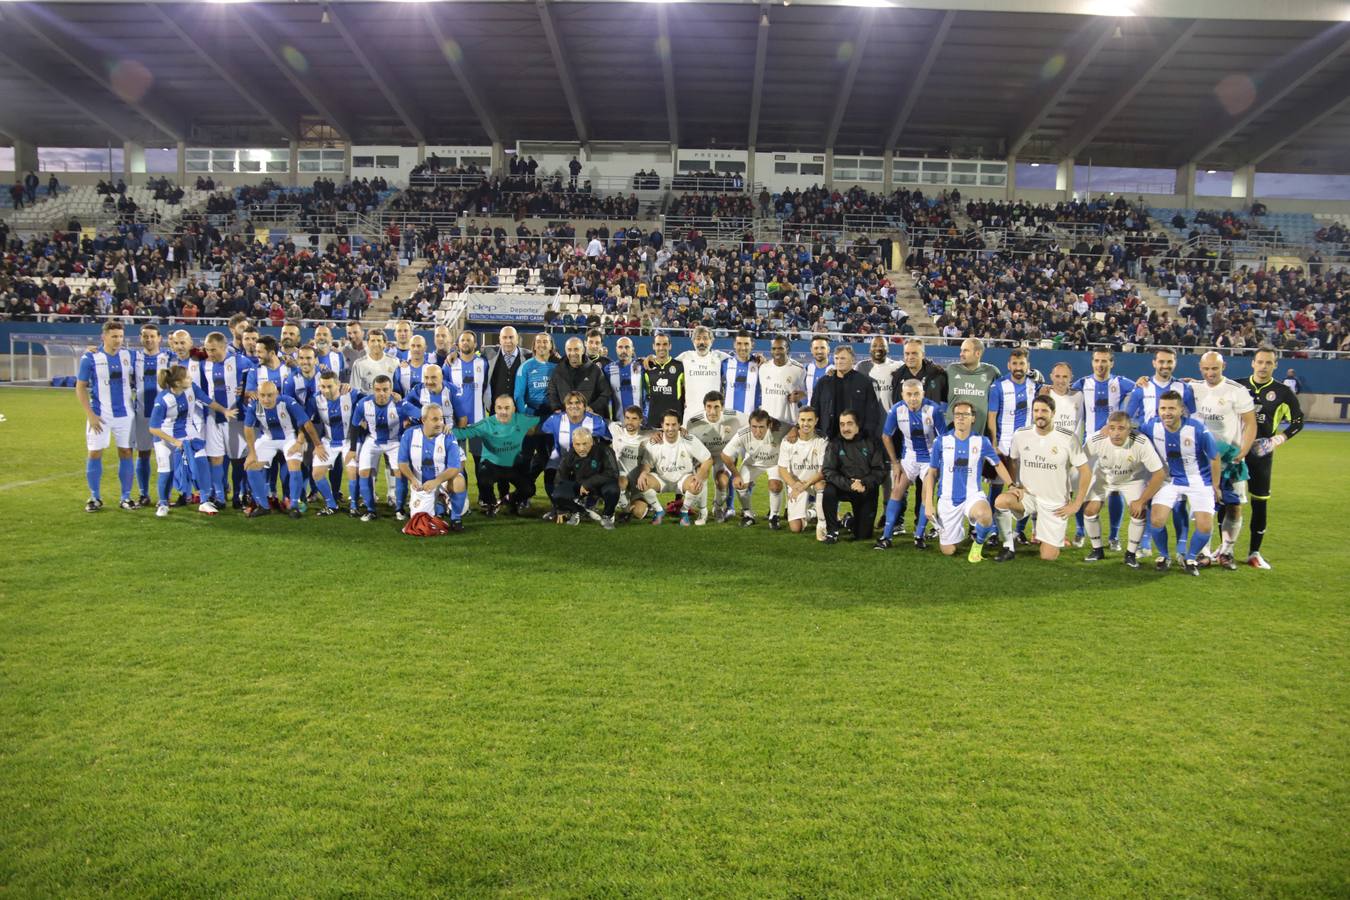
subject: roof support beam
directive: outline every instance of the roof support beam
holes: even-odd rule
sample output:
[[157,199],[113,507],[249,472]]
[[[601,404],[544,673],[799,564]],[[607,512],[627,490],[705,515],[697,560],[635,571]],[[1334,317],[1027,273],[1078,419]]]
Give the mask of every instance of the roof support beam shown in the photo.
[[1046,118],[1062,100],[1111,37],[1119,21],[1113,18],[1099,18],[1090,21],[1079,29],[1065,49],[1065,64],[1059,76],[1027,104],[1012,130],[1007,151],[1008,155],[1016,155],[1031,138]]
[[136,141],[132,129],[108,116],[99,104],[88,101],[69,89],[61,87],[62,80],[60,76],[44,67],[32,64],[18,57],[0,45],[0,58],[22,72],[29,78],[61,98],[94,122],[98,123],[112,136],[124,143]]
[[658,42],[658,54],[661,62],[670,144],[678,148],[679,142],[679,125],[673,67],[673,52],[670,38],[667,13],[668,5],[660,2],[657,6]]
[[768,3],[761,3],[759,22],[757,29],[756,46],[748,136],[748,147],[752,148],[756,146],[762,100],[762,94],[767,56],[767,48],[770,24]]
[[824,147],[832,149],[845,116],[853,88],[875,17],[876,9],[868,6],[861,15],[853,44],[853,51],[838,90],[831,120],[825,135]]
[[298,139],[298,115],[283,109],[257,90],[249,87],[238,69],[210,52],[158,3],[146,2],[145,6],[150,10],[185,44],[210,68],[246,102],[268,121],[281,135],[291,140]]
[[1158,48],[1153,56],[1142,60],[1123,77],[1117,90],[1103,103],[1089,111],[1072,129],[1060,143],[1054,154],[1056,159],[1075,157],[1128,105],[1155,75],[1168,65],[1173,58],[1198,30],[1199,20],[1190,20],[1168,41]]
[[548,0],[535,0],[542,27],[554,61],[579,141],[582,145],[589,144],[589,134],[583,107],[573,78],[568,60],[555,26],[549,6]]
[[[175,142],[184,140],[187,132],[186,117],[180,111],[163,109],[161,105],[127,97],[123,92],[119,92],[97,62],[101,55],[98,51],[61,34],[69,30],[69,24],[49,8],[36,11],[28,4],[5,4],[5,14],[84,75]],[[33,16],[40,17],[43,21],[35,22]]]
[[302,77],[282,58],[278,49],[282,43],[270,26],[258,20],[258,13],[241,4],[229,7],[241,28],[271,63],[305,99],[318,115],[335,128],[343,139],[350,143],[353,138],[352,124],[345,114],[339,114],[335,111],[338,107],[328,100],[322,89],[310,84],[308,78]]
[[478,119],[491,144],[502,143],[501,130],[490,113],[465,66],[461,46],[444,27],[434,11],[433,4],[423,4],[420,11],[429,30],[437,43],[438,50],[449,66],[458,85]]
[[1350,22],[1344,22],[1326,29],[1307,41],[1258,80],[1259,99],[1239,115],[1234,116],[1221,109],[1194,131],[1186,140],[1173,148],[1172,157],[1177,164],[1200,162],[1219,149],[1234,136],[1336,60],[1350,48]]
[[1325,105],[1319,104],[1318,108],[1304,107],[1293,107],[1269,127],[1264,129],[1260,137],[1240,149],[1236,158],[1242,161],[1239,165],[1256,166],[1299,136],[1350,106],[1350,82],[1342,82],[1335,90],[1334,95],[1325,98]]
[[941,51],[956,14],[954,10],[946,10],[938,21],[928,42],[928,49],[920,66],[910,83],[884,146],[887,151],[893,151],[916,105],[931,71]]
[[347,13],[339,13],[339,4],[333,4],[326,8],[329,14],[329,19],[341,36],[348,49],[358,61],[408,130],[416,143],[421,144],[426,143],[424,131],[409,111],[410,105],[395,87],[392,76],[380,68],[362,48],[360,42],[356,40],[344,18]]

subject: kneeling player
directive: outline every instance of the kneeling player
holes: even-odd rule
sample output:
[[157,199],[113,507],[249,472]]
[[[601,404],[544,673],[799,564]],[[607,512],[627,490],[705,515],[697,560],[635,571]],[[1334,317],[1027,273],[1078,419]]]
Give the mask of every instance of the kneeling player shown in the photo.
[[614,530],[614,512],[619,499],[618,464],[611,447],[603,442],[596,441],[588,429],[580,428],[573,433],[571,447],[561,458],[553,496],[554,503],[559,511],[558,524],[578,525],[583,512],[598,522],[607,530]]
[[618,484],[620,493],[617,511],[621,513],[626,512],[634,518],[640,519],[646,514],[647,506],[637,485],[637,477],[642,455],[642,448],[646,440],[641,430],[643,417],[641,408],[635,405],[624,409],[622,421],[612,423],[609,428],[611,441],[619,472]]
[[462,518],[467,502],[467,484],[464,475],[464,458],[460,445],[444,427],[444,409],[438,404],[429,404],[420,409],[421,424],[404,432],[400,439],[398,452],[399,472],[411,489],[410,515],[422,513],[434,516],[441,511],[438,497],[443,485],[448,485],[450,493],[450,532],[463,532]]
[[267,381],[258,385],[258,398],[249,404],[245,418],[245,439],[248,450],[245,467],[256,505],[248,511],[247,516],[253,518],[269,514],[271,510],[264,473],[279,453],[283,455],[288,469],[291,503],[289,513],[291,518],[301,518],[304,477],[302,471],[305,443],[300,434],[305,433],[314,449],[314,458],[321,463],[329,457],[308,415],[293,397],[281,397],[275,382]]
[[767,474],[770,495],[780,495],[783,485],[777,466],[779,451],[770,430],[770,416],[764,409],[757,409],[751,413],[749,425],[738,430],[721,451],[721,460],[731,474],[730,485],[736,492],[742,511],[742,526],[752,526],[756,522],[751,503],[752,492],[759,477]]
[[1183,556],[1186,575],[1199,576],[1198,554],[1209,545],[1216,502],[1220,498],[1222,465],[1212,433],[1196,418],[1185,415],[1183,394],[1169,389],[1158,400],[1158,417],[1147,421],[1140,429],[1142,435],[1151,440],[1159,456],[1167,461],[1169,480],[1154,498],[1151,514],[1151,524],[1159,556],[1155,566],[1159,572],[1169,569],[1169,544],[1166,526],[1169,514],[1183,500],[1187,501],[1194,516],[1194,524],[1188,545],[1178,538],[1178,554]]
[[983,544],[993,529],[993,512],[981,486],[981,472],[986,461],[1006,484],[1013,480],[987,436],[971,434],[976,412],[969,401],[958,401],[949,407],[953,425],[952,431],[938,439],[933,446],[930,468],[924,479],[924,506],[936,511],[939,528],[939,545],[943,554],[951,556],[966,535],[967,522],[975,526],[975,534],[968,556],[970,562],[977,563],[983,560]]
[[804,407],[798,412],[796,441],[784,441],[779,449],[777,468],[778,478],[787,488],[787,510],[788,528],[793,533],[801,533],[806,527],[808,509],[815,507],[817,511],[817,537],[823,537],[825,530],[824,518],[819,509],[819,501],[824,483],[823,464],[827,443],[825,437],[816,433],[818,418],[816,411],[810,407]]
[[[1081,444],[1074,433],[1054,427],[1056,401],[1048,395],[1037,397],[1032,404],[1032,425],[1018,430],[1011,436],[1010,455],[1018,481],[997,497],[995,505],[999,512],[1005,547],[996,558],[997,563],[1015,559],[1015,538],[1014,517],[1035,516],[1035,532],[1041,559],[1048,561],[1056,559],[1065,541],[1068,519],[1076,514],[1086,500],[1092,473]],[[1070,497],[1071,476],[1076,469],[1078,477],[1076,488]]]
[[653,524],[662,525],[666,513],[659,501],[659,493],[682,493],[684,497],[681,515],[681,526],[690,526],[690,506],[698,510],[697,525],[706,524],[708,512],[707,499],[707,483],[713,464],[712,455],[697,439],[681,434],[681,417],[674,410],[665,412],[662,419],[662,431],[648,440],[643,449],[644,456],[639,471],[639,489],[643,491],[643,499],[653,511]]
[[1132,568],[1138,568],[1137,553],[1146,525],[1149,509],[1153,499],[1166,482],[1166,471],[1151,441],[1132,432],[1132,424],[1124,410],[1109,414],[1104,430],[1093,435],[1085,448],[1093,471],[1083,511],[1085,529],[1093,549],[1084,562],[1095,562],[1106,558],[1099,512],[1111,495],[1118,495],[1125,504],[1130,517],[1127,548],[1123,563]]

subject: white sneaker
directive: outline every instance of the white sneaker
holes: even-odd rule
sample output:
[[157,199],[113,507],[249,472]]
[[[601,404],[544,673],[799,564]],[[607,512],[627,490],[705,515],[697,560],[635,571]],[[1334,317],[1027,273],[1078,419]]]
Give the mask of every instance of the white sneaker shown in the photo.
[[1266,570],[1272,569],[1272,566],[1267,562],[1259,552],[1249,555],[1247,562],[1249,566],[1257,569]]
[[168,517],[170,513],[169,506],[161,505],[157,507],[155,515],[160,518]]
[[1072,545],[1076,548],[1080,548],[1084,547],[1086,543],[1086,539],[1085,535],[1080,534],[1075,537]]
[[198,509],[199,513],[210,516],[214,516],[218,514],[218,508],[212,503],[208,501],[199,505]]
[[699,514],[694,523],[695,525],[700,526],[706,525],[708,521],[708,509],[700,510]]
[[1143,559],[1153,556],[1154,551],[1152,547],[1148,547],[1144,548],[1140,548],[1136,553],[1136,558]]

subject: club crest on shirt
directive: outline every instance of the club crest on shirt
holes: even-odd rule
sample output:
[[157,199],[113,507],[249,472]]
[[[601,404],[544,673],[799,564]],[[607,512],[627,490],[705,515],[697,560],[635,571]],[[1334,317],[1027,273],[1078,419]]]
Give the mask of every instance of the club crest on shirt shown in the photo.
[[1265,399],[1269,401],[1273,401],[1276,397],[1274,390],[1266,392]]
[[1188,448],[1192,446],[1192,439],[1188,437],[1188,438],[1183,439],[1182,444],[1183,446]]

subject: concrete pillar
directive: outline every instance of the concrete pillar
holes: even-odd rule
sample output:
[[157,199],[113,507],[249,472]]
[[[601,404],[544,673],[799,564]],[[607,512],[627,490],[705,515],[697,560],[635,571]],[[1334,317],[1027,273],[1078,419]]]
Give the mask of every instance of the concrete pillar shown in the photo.
[[184,186],[187,180],[186,167],[186,142],[178,141],[176,147],[176,161],[177,183],[180,187]]
[[504,146],[502,142],[498,141],[491,144],[490,161],[490,171],[493,177],[503,177],[506,170],[506,166],[504,150]]
[[1005,200],[1010,202],[1015,199],[1016,187],[1016,155],[1009,155],[1006,160],[1007,164],[1007,173],[1005,181]]
[[1074,188],[1074,172],[1075,160],[1071,157],[1060,161],[1057,165],[1056,180],[1056,190],[1062,191],[1063,199],[1067,200],[1072,199]]
[[344,158],[343,181],[348,183],[351,179],[352,173],[352,145],[348,142],[344,148]]
[[425,142],[421,142],[417,144],[417,156],[416,160],[418,164],[425,162],[427,154],[427,146]]
[[672,143],[670,147],[671,168],[670,175],[671,179],[679,175],[679,151],[678,146]]
[[1242,198],[1244,207],[1249,207],[1254,203],[1255,195],[1254,190],[1256,170],[1254,165],[1238,167],[1233,173],[1230,195],[1234,198]]
[[825,152],[824,175],[824,186],[828,189],[832,189],[834,181],[833,171],[834,153],[834,147],[828,147]]
[[286,185],[294,187],[299,185],[299,142],[296,140],[290,140],[288,144],[288,164],[287,175],[285,181]]
[[1176,169],[1174,192],[1178,197],[1184,208],[1194,208],[1196,191],[1196,167],[1194,163],[1188,163]]
[[128,185],[134,184],[134,176],[138,174],[144,176],[146,172],[145,151],[144,146],[136,143],[126,142],[124,146],[124,158],[123,175]]
[[36,145],[15,139],[14,144],[15,173],[20,177],[30,171],[37,172],[39,168],[38,149]]
[[893,192],[894,188],[893,170],[894,154],[894,149],[888,149],[883,152],[883,175],[882,192],[888,195]]
[[747,148],[746,161],[745,178],[746,190],[755,195],[757,203],[758,191],[754,190],[755,177],[756,173],[756,152],[755,147],[751,146]]

